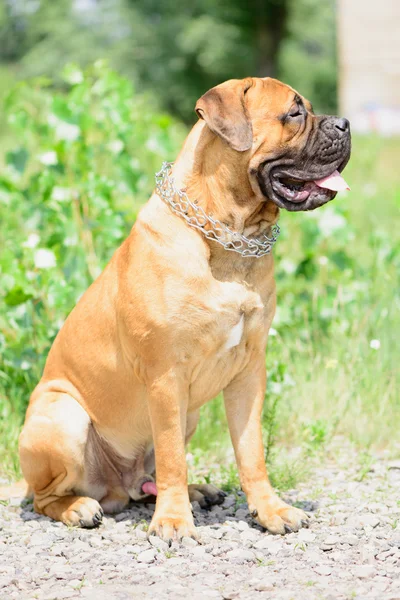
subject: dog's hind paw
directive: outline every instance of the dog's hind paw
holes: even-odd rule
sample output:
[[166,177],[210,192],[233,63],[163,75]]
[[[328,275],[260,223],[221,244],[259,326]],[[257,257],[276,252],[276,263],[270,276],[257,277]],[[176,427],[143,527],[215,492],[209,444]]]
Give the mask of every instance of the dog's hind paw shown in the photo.
[[75,501],[61,514],[61,519],[67,526],[77,526],[85,528],[93,528],[98,526],[102,521],[104,513],[102,508],[96,500],[88,497],[77,497]]
[[210,509],[213,505],[217,505],[222,504],[227,494],[224,491],[220,490],[213,485],[209,484],[190,484],[188,488],[190,502],[197,501],[202,509]]

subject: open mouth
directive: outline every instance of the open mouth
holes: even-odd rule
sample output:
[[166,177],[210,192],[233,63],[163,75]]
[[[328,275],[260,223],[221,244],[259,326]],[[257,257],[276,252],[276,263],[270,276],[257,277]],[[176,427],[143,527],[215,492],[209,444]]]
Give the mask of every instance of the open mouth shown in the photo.
[[334,170],[331,174],[323,178],[316,180],[304,180],[284,174],[272,174],[271,183],[273,191],[283,200],[294,203],[301,203],[307,201],[311,195],[326,196],[329,200],[339,191],[350,189],[338,170]]

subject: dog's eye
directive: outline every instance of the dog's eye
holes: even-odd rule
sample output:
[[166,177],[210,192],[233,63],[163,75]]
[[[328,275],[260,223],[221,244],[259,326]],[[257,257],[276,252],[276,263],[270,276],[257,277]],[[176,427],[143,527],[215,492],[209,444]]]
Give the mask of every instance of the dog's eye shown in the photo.
[[302,115],[302,113],[298,104],[297,104],[293,106],[288,114],[288,116],[294,118]]

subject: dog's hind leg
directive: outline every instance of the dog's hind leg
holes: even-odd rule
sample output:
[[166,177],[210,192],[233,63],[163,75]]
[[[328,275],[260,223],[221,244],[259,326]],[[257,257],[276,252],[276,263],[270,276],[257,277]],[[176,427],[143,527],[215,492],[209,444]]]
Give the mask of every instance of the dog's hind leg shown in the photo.
[[34,507],[36,511],[71,526],[93,527],[101,523],[103,511],[98,501],[91,496],[85,477],[85,450],[90,419],[83,407],[73,398],[66,393],[54,392],[46,392],[38,398],[28,412],[28,416],[20,436],[19,442],[21,466],[25,479],[34,492]]
[[[206,509],[210,509],[213,505],[217,505],[223,503],[226,493],[215,486],[211,484],[188,484],[188,490],[190,502],[197,501],[202,508]],[[187,445],[194,434],[198,424],[199,418],[199,411],[195,411],[187,415],[186,432],[185,445]]]

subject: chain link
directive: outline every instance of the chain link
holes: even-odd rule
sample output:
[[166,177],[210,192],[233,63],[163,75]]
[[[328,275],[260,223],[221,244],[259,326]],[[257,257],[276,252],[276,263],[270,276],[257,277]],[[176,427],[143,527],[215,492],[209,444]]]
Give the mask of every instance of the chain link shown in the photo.
[[[169,205],[172,210],[186,221],[188,225],[201,231],[206,238],[214,241],[220,244],[228,251],[234,251],[240,254],[244,257],[254,257],[258,258],[270,254],[280,232],[280,227],[276,224],[271,227],[271,233],[272,237],[263,234],[261,238],[248,238],[241,234],[232,230],[222,222],[213,218],[211,215],[207,215],[201,207],[190,201],[185,191],[181,190],[175,188],[174,182],[171,172],[173,163],[168,162],[164,162],[161,169],[155,176],[157,194]],[[188,214],[190,209],[193,214]],[[205,228],[208,224],[210,228]]]

